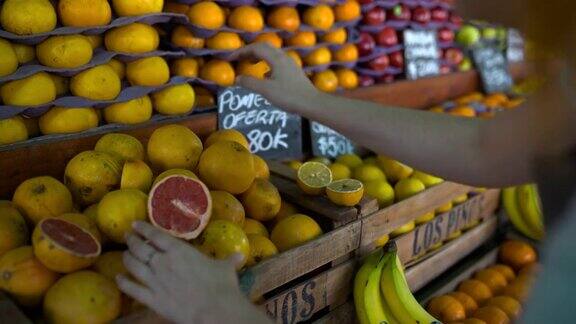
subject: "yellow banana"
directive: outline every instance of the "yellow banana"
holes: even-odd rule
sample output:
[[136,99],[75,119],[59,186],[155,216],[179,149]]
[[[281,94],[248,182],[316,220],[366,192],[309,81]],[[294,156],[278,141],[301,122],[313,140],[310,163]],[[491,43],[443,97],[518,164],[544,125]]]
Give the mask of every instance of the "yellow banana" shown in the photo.
[[364,263],[360,268],[355,277],[354,284],[354,290],[353,292],[356,312],[360,324],[369,324],[368,317],[366,311],[364,299],[364,294],[368,280],[369,276],[372,272],[377,266],[379,261],[382,257],[382,249],[374,253],[367,257]]
[[387,318],[388,318],[388,320],[389,324],[402,324],[394,316],[390,307],[386,302],[385,298],[382,298],[382,305]]
[[388,254],[386,254],[380,259],[376,268],[370,273],[364,294],[364,299],[368,324],[388,324],[389,322],[382,304],[382,296],[380,290],[380,278],[385,264],[389,262],[390,258]]
[[433,317],[420,305],[411,292],[407,282],[399,259],[395,251],[393,251],[390,260],[384,268],[382,273],[381,282],[381,288],[385,301],[389,306],[394,316],[400,323],[404,324],[413,323],[424,324],[441,323]]
[[539,239],[537,234],[532,231],[525,222],[520,212],[518,204],[517,193],[517,188],[515,187],[504,188],[502,195],[503,204],[506,210],[508,217],[516,229],[528,237],[537,240]]
[[544,229],[543,218],[540,200],[537,188],[535,184],[518,186],[517,191],[517,196],[519,209],[528,228],[541,240],[544,236],[545,231]]

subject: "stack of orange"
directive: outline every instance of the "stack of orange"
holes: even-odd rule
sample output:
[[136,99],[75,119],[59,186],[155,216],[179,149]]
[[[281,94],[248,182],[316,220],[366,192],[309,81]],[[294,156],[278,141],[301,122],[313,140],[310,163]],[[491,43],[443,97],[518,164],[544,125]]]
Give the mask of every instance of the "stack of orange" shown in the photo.
[[[441,106],[435,106],[430,108],[429,111],[440,113],[444,113],[445,112],[454,116],[465,117],[493,118],[498,109],[514,109],[520,106],[524,101],[522,97],[513,98],[503,93],[496,93],[489,95],[485,95],[479,92],[474,92],[467,95],[462,96],[454,100],[456,107],[448,110]],[[485,107],[486,111],[479,113],[470,104],[478,104]]]
[[530,288],[538,271],[537,254],[532,246],[522,241],[510,240],[502,244],[499,251],[499,257],[500,263],[476,272],[471,279],[465,280],[459,284],[457,291],[432,298],[427,308],[431,315],[443,322],[477,324],[506,324],[517,320],[522,313],[522,304],[529,297]]

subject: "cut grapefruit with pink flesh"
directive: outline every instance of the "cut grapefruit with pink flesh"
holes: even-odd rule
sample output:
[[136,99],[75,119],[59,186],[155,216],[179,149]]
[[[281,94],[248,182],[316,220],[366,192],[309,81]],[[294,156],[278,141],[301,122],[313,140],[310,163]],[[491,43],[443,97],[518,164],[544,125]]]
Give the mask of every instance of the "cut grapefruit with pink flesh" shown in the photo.
[[152,224],[176,237],[187,239],[192,239],[198,237],[208,223],[210,219],[212,208],[212,201],[208,188],[200,180],[181,175],[171,175],[154,185],[149,195],[148,202],[148,210],[149,218]]

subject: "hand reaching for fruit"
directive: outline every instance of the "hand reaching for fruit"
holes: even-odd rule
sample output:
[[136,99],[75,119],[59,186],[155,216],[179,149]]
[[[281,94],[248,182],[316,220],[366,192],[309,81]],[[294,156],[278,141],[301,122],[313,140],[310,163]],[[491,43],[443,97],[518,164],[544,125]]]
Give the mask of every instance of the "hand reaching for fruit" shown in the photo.
[[188,244],[166,234],[146,223],[136,222],[133,227],[135,232],[127,237],[128,251],[124,253],[124,264],[135,280],[122,276],[117,277],[117,283],[122,291],[144,304],[162,316],[176,323],[222,323],[234,321],[236,323],[269,323],[267,317],[247,301],[239,289],[238,280],[234,269],[235,257],[225,261],[211,259],[205,256]]

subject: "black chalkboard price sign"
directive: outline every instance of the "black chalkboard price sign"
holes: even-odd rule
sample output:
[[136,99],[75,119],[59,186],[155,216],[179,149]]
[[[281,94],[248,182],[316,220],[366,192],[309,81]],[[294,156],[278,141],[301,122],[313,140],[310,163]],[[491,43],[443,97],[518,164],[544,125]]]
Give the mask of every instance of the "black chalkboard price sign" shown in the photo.
[[261,95],[240,87],[230,87],[220,91],[218,97],[218,123],[219,129],[235,129],[243,133],[249,141],[251,151],[267,159],[297,159],[302,157],[302,122],[300,116],[287,113],[272,105]]
[[473,49],[472,54],[474,62],[479,73],[486,93],[505,92],[509,91],[514,84],[508,69],[508,63],[502,51],[493,46],[485,45]]
[[335,158],[344,154],[354,153],[355,149],[355,145],[347,138],[341,134],[317,122],[311,121],[310,126],[312,152],[314,156],[321,157]]
[[440,73],[440,62],[439,51],[436,32],[428,30],[414,30],[406,29],[403,34],[404,38],[406,75],[407,79],[413,80],[425,77],[435,76]]

